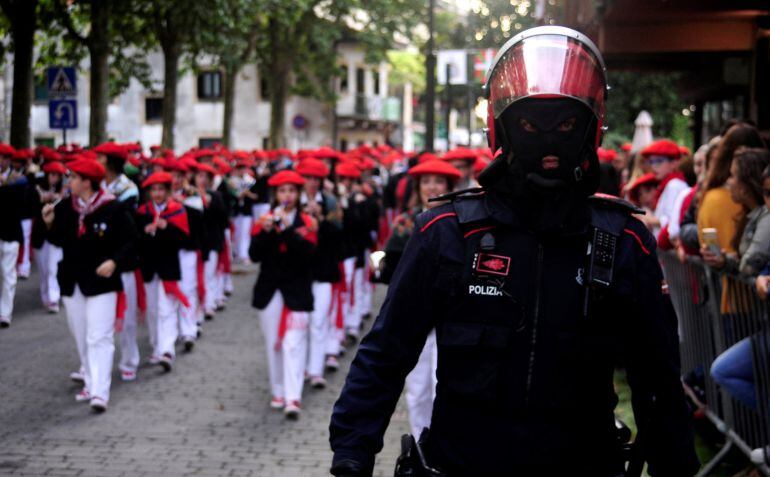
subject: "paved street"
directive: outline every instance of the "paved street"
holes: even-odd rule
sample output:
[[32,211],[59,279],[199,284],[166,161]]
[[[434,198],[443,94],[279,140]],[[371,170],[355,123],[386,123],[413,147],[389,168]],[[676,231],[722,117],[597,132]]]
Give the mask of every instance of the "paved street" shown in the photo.
[[[295,422],[286,421],[281,414],[268,408],[270,398],[263,342],[254,309],[249,306],[255,271],[252,267],[247,273],[234,276],[236,289],[227,309],[206,325],[203,338],[191,355],[180,354],[172,373],[164,376],[157,367],[141,367],[137,381],[124,384],[114,372],[110,409],[103,415],[93,415],[86,404],[75,403],[74,396],[80,388],[67,377],[78,366],[75,347],[66,325],[64,310],[55,316],[40,310],[36,276],[19,282],[13,326],[0,332],[0,475],[93,476],[327,476],[331,458],[327,431],[331,409],[343,383],[351,352],[343,360],[343,369],[329,378],[330,387],[322,391],[306,390],[301,418]],[[380,454],[375,475],[391,475],[398,448],[398,437],[409,430],[403,400],[390,423],[384,451]],[[147,355],[146,329],[140,335],[144,359]],[[378,290],[376,304],[381,302],[384,290]]]

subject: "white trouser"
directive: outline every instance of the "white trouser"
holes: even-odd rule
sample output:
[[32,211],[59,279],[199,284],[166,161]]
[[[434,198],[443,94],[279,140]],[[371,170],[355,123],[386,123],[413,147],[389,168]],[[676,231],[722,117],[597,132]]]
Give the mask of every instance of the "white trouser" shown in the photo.
[[[216,298],[219,303],[224,303],[226,299],[224,292],[231,292],[234,290],[231,273],[229,272],[223,272],[219,274],[221,282],[219,289],[219,294]],[[231,232],[231,228],[228,227],[225,231],[225,240],[228,245],[227,249],[230,251],[230,258],[232,263],[234,253],[232,236]]]
[[307,341],[309,313],[305,312],[288,312],[286,331],[279,349],[276,349],[282,312],[284,305],[280,291],[276,291],[265,309],[259,312],[261,326],[263,335],[265,339],[270,382],[273,397],[284,398],[288,401],[301,401],[307,355]]
[[183,338],[194,339],[197,333],[197,318],[198,304],[197,281],[197,251],[180,250],[179,255],[181,278],[179,285],[181,292],[187,297],[190,307],[179,306],[179,333]]
[[29,277],[31,270],[31,264],[30,260],[31,244],[32,218],[21,219],[21,224],[23,235],[23,255],[20,262],[18,264],[18,275],[24,277]]
[[147,318],[148,328],[154,329],[155,342],[153,343],[153,354],[158,357],[168,354],[175,357],[175,350],[174,346],[178,335],[178,327],[177,323],[178,315],[177,309],[180,305],[175,297],[166,295],[162,282],[157,275],[149,282],[145,282],[147,309]]
[[41,299],[44,306],[58,305],[61,297],[57,276],[58,263],[60,262],[63,256],[63,252],[61,248],[52,244],[45,240],[42,247],[35,250],[34,255],[39,274]]
[[121,371],[136,372],[140,361],[140,355],[137,340],[138,314],[139,312],[137,300],[137,282],[134,270],[121,273],[121,279],[125,296],[126,305],[122,329],[119,335],[120,355],[119,368]]
[[370,259],[369,261],[370,250],[366,249],[364,253],[364,267],[361,271],[361,281],[362,279],[361,287],[362,295],[360,312],[362,316],[371,313],[373,289],[372,284],[369,278],[370,276]]
[[419,437],[423,429],[430,426],[436,387],[437,350],[435,329],[429,333],[423,349],[415,366],[406,378],[406,400],[412,434],[415,438]]
[[12,316],[17,279],[17,262],[20,245],[19,242],[10,242],[0,241],[0,271],[2,275],[0,279],[2,281],[0,293],[0,318],[10,322]]
[[217,296],[220,292],[221,281],[219,279],[217,270],[218,266],[219,256],[218,252],[214,251],[210,251],[206,260],[204,263],[204,275],[206,291],[204,309],[206,314],[212,314],[215,312]]
[[343,305],[344,315],[344,325],[346,330],[354,332],[357,335],[360,329],[361,320],[361,316],[359,312],[359,302],[357,298],[360,292],[358,289],[355,277],[355,265],[356,257],[345,258],[343,263],[344,267],[347,290],[343,295],[344,299]]
[[309,337],[308,368],[308,373],[312,376],[322,376],[327,346],[328,335],[331,331],[331,323],[329,313],[332,296],[332,283],[313,282],[312,287],[312,291],[314,302],[314,309],[310,316]]
[[[337,292],[332,289],[332,301],[328,318],[329,320],[329,326],[326,339],[326,348],[325,350],[327,355],[338,356],[340,353],[341,344],[344,338],[344,317],[345,307],[344,302],[346,298],[346,294]],[[342,307],[343,319],[342,329],[337,327],[338,308]]]
[[84,371],[85,388],[93,396],[109,401],[112,368],[114,353],[114,330],[116,314],[117,292],[110,292],[88,297],[84,296],[76,284],[72,297],[63,297],[69,324],[74,336]]
[[271,208],[269,203],[260,203],[252,205],[252,219],[257,222],[262,216],[270,212]]
[[249,260],[249,254],[250,236],[252,224],[252,215],[237,215],[234,220],[235,230],[233,254],[237,260],[244,261]]
[[357,314],[361,318],[370,311],[366,308],[367,296],[371,294],[367,292],[367,288],[372,287],[365,274],[365,268],[356,268],[354,272],[355,288],[355,303]]

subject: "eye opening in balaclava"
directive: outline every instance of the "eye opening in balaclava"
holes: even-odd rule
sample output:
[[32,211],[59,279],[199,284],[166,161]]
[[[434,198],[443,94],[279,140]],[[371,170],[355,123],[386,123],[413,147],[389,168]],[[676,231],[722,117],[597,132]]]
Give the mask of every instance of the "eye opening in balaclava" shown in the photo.
[[568,97],[546,98],[531,97],[515,102],[503,111],[497,121],[497,130],[501,140],[504,155],[509,158],[509,173],[525,175],[529,185],[543,193],[554,192],[568,188],[576,188],[586,195],[593,194],[598,186],[598,161],[594,147],[597,122],[590,108],[580,101]]

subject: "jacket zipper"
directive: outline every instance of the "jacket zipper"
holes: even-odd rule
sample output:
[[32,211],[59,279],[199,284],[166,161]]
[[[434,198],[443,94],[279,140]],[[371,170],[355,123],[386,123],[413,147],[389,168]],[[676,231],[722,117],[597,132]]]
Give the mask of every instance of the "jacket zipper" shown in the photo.
[[542,244],[538,244],[538,253],[536,275],[536,291],[533,318],[533,324],[530,355],[527,373],[525,401],[525,406],[528,408],[535,361],[535,349],[537,341],[537,328],[539,319],[542,282],[542,274],[544,250]]

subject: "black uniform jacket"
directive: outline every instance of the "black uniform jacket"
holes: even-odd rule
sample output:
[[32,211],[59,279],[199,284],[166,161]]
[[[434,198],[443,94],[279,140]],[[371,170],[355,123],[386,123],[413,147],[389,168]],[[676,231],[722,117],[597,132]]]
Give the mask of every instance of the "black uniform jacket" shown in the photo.
[[204,204],[203,219],[203,230],[202,247],[204,258],[207,258],[210,251],[221,252],[224,245],[225,230],[229,227],[229,218],[220,192],[209,190],[206,192],[210,199]]
[[599,204],[589,206],[595,221],[609,223],[617,239],[613,280],[609,289],[592,289],[585,316],[587,244],[591,225],[557,236],[541,237],[525,230],[501,198],[491,193],[437,207],[419,215],[376,322],[361,344],[340,397],[334,406],[330,429],[335,465],[357,461],[364,474],[371,473],[374,455],[381,450],[383,435],[403,388],[404,379],[416,363],[429,331],[436,329],[438,352],[437,385],[430,434],[426,446],[429,463],[454,476],[568,475],[615,476],[622,472],[622,461],[614,427],[613,371],[618,363],[625,363],[632,392],[635,417],[645,444],[643,451],[654,476],[689,477],[698,469],[689,414],[680,382],[677,325],[669,299],[661,293],[662,275],[655,251],[655,241],[642,223],[623,210]]
[[27,187],[26,178],[22,178],[13,183],[0,186],[0,241],[11,242],[23,242],[23,235],[21,226],[22,214],[22,207],[10,206],[12,204],[23,204],[27,196]]
[[157,275],[161,281],[178,281],[181,277],[179,258],[179,251],[189,236],[190,230],[185,208],[176,201],[168,201],[166,209],[160,214],[168,223],[165,229],[157,229],[154,234],[145,233],[145,227],[155,220],[153,208],[149,202],[139,207],[136,216],[136,225],[140,235],[139,248],[139,262],[143,280],[148,283]]
[[297,213],[293,225],[280,232],[274,227],[270,232],[264,232],[256,225],[248,253],[252,261],[261,263],[259,275],[254,287],[252,305],[258,309],[264,309],[277,291],[281,293],[286,307],[293,311],[313,311],[312,283],[313,277],[312,256],[316,249],[317,237],[314,220],[305,214]]
[[[63,296],[72,296],[76,283],[84,296],[93,296],[104,293],[122,290],[121,272],[130,270],[136,253],[135,247],[137,234],[134,223],[126,209],[116,199],[106,203],[84,218],[84,233],[78,238],[78,213],[72,208],[73,197],[65,197],[54,209],[55,218],[46,238],[52,243],[63,248],[63,257],[58,267],[57,277]],[[117,263],[116,271],[108,278],[97,276],[96,269],[109,258]]]

